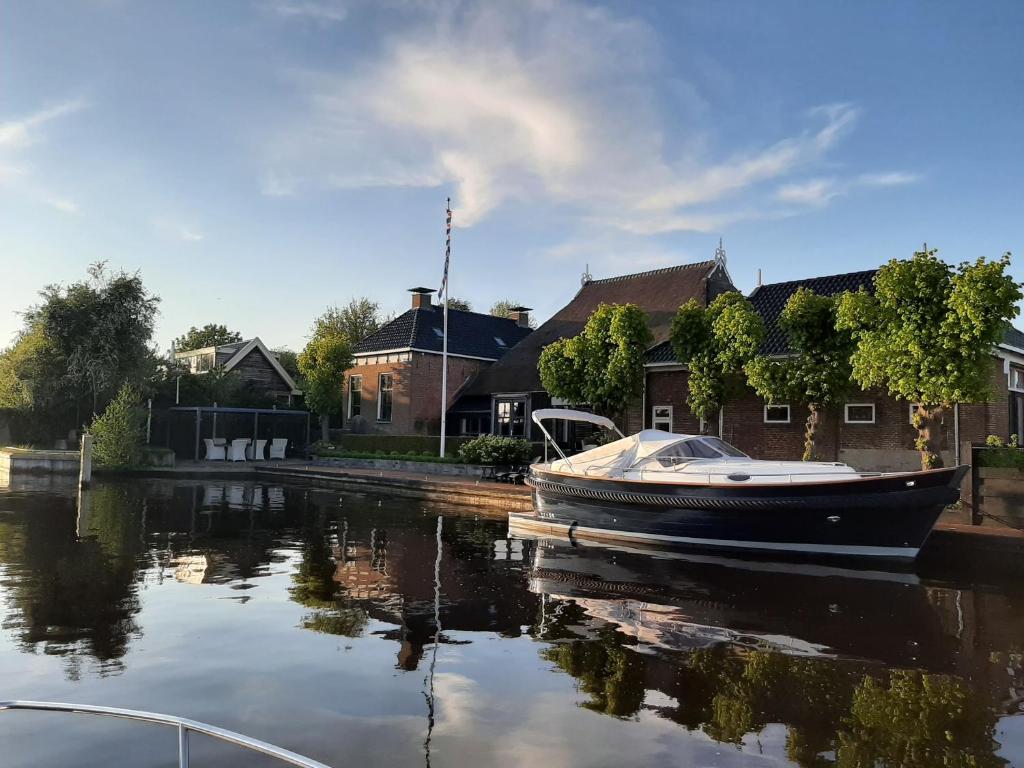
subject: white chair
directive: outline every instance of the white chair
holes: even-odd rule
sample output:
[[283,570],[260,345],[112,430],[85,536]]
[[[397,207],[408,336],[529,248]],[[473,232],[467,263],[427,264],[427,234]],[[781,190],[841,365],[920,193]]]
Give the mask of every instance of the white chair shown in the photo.
[[269,449],[269,459],[284,459],[287,446],[288,440],[284,438],[274,438],[271,442]]
[[247,459],[261,461],[265,460],[265,447],[268,441],[264,439],[257,439],[254,445],[250,444],[246,450],[246,455]]
[[207,438],[204,441],[206,453],[205,458],[208,461],[225,460],[225,447],[222,445],[217,445],[213,439]]
[[212,439],[214,444],[220,446],[226,446],[227,443],[226,438],[220,437],[216,437]]
[[246,461],[246,448],[250,442],[250,438],[236,438],[231,441],[229,450],[228,459],[232,461]]

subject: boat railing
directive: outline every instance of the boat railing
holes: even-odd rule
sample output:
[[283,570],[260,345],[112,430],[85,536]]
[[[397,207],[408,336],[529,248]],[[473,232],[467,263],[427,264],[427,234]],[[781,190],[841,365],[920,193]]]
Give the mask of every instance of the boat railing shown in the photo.
[[[751,473],[743,471],[739,471],[732,473],[704,473],[688,472],[684,474],[686,484],[701,484],[710,485],[717,482],[730,481],[737,485],[761,478],[770,478],[780,484],[789,484],[805,482],[809,479],[817,477],[826,477],[833,478],[838,481],[850,479],[857,479],[884,476],[882,472],[858,472],[840,475],[833,472],[810,472],[781,474],[777,473]],[[671,469],[652,469],[640,468],[638,480],[642,482],[647,479],[653,482],[665,482],[665,476],[671,476],[675,482],[681,482],[680,474]],[[660,481],[643,477],[645,472],[661,477]]]
[[111,717],[158,724],[176,728],[178,735],[178,768],[189,768],[189,733],[200,733],[254,752],[265,754],[284,763],[305,768],[330,768],[326,764],[259,740],[228,730],[194,720],[151,712],[111,707],[53,702],[15,700],[0,702],[0,710],[26,710],[60,712]]

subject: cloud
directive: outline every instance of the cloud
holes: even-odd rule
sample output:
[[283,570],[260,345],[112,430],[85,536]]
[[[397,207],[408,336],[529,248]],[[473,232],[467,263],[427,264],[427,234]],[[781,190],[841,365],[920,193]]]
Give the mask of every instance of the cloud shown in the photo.
[[328,0],[269,0],[263,5],[267,10],[275,14],[286,18],[311,20],[323,24],[333,24],[344,20],[348,14],[348,8],[345,4]]
[[81,110],[87,106],[86,101],[79,99],[72,99],[43,109],[22,118],[0,122],[0,149],[19,148],[27,146],[41,140],[40,129],[48,123],[56,119]]
[[198,242],[204,240],[205,236],[193,227],[167,217],[158,217],[153,220],[153,226],[158,235],[169,240],[175,240],[188,243]]
[[811,208],[822,207],[829,204],[833,199],[861,188],[901,186],[918,182],[921,178],[919,175],[900,171],[886,172],[864,173],[852,179],[845,180],[834,178],[812,178],[801,182],[785,184],[776,189],[775,197],[778,201]]
[[[720,230],[739,221],[788,215],[818,206],[829,193],[823,181],[801,182],[794,178],[835,162],[832,157],[862,116],[857,106],[846,102],[824,104],[792,114],[790,129],[740,151],[722,152],[716,145],[712,110],[697,88],[670,76],[658,33],[646,23],[573,2],[537,2],[515,4],[470,4],[419,13],[383,43],[341,72],[291,72],[286,74],[304,106],[296,113],[290,110],[264,142],[260,156],[262,191],[273,196],[319,190],[379,187],[454,187],[455,226],[471,226],[510,200],[559,206],[593,224],[638,234]],[[661,108],[667,102],[658,88],[671,80],[671,115]]]
[[69,214],[77,214],[81,211],[79,205],[74,201],[66,198],[51,196],[47,196],[43,198],[42,202],[59,211]]

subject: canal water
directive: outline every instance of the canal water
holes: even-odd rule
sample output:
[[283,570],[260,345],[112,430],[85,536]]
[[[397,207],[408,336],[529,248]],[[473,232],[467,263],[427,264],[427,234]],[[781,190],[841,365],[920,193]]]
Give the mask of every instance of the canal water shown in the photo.
[[[54,700],[152,710],[193,718],[261,738],[336,766],[1024,766],[1024,585],[1012,580],[958,575],[935,563],[922,573],[649,552],[557,540],[510,537],[506,520],[461,508],[298,485],[153,480],[99,484],[89,492],[16,485],[0,491],[0,699]],[[3,766],[172,766],[176,759],[175,734],[156,726],[50,713],[0,712]],[[196,735],[192,765],[275,765]]]

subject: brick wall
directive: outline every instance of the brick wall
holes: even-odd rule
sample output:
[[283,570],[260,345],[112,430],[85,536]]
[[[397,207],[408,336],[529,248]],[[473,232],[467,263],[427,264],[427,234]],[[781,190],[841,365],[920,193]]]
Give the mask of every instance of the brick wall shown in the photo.
[[[413,353],[412,358],[406,361],[357,366],[346,372],[343,384],[345,391],[344,414],[349,414],[349,378],[353,375],[362,375],[362,418],[372,431],[401,435],[423,434],[440,435],[442,360],[440,355]],[[448,359],[448,404],[454,403],[454,396],[467,380],[490,363],[451,356]],[[393,377],[392,402],[392,417],[390,422],[377,421],[379,391],[379,377],[380,373],[391,373]]]
[[[845,424],[843,407],[823,413],[816,437],[817,458],[828,461],[840,460],[842,451],[874,451],[891,453],[913,451],[917,433],[910,421],[910,403],[890,397],[882,391],[873,390],[850,395],[849,403],[873,403],[875,407],[875,424]],[[741,397],[726,404],[723,421],[723,438],[755,458],[787,460],[801,458],[807,409],[796,406],[791,407],[790,424],[765,424],[764,419],[764,401],[749,391]],[[960,441],[983,442],[990,433],[1007,438],[1009,433],[1009,408],[1007,382],[1001,359],[993,359],[991,401],[986,403],[960,405]],[[668,405],[673,406],[673,430],[680,433],[698,433],[698,421],[686,404],[688,374],[681,370],[659,371],[655,369],[648,373],[644,425],[650,427],[653,406]],[[946,447],[952,452],[954,445],[953,413],[950,409],[943,419]],[[710,432],[717,433],[717,425],[712,423]]]

